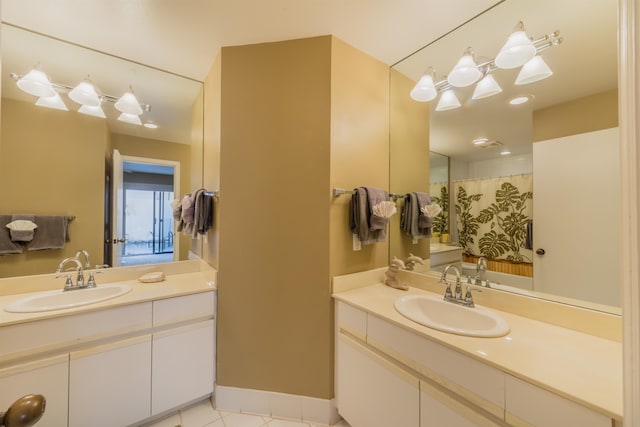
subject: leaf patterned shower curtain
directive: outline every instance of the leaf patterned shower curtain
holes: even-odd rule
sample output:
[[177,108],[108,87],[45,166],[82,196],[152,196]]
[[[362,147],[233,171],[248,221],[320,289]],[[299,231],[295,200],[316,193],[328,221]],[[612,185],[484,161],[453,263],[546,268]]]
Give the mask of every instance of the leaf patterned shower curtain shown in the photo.
[[430,192],[431,202],[439,205],[442,209],[441,213],[436,216],[433,220],[432,232],[436,233],[445,234],[449,233],[449,195],[448,182],[430,183]]
[[523,175],[473,180],[466,180],[454,182],[453,186],[455,197],[456,218],[459,240],[465,254],[485,257],[494,260],[505,260],[515,262],[532,262],[532,251],[523,247],[527,234],[527,223],[532,219],[532,188],[533,178],[531,174]]

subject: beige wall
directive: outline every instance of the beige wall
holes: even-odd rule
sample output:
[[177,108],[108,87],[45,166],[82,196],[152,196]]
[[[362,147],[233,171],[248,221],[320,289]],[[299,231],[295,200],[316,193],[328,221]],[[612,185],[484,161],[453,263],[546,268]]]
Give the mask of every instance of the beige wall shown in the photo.
[[[392,192],[398,194],[404,194],[415,191],[430,192],[429,176],[430,172],[429,157],[429,120],[430,104],[415,101],[408,95],[416,83],[396,70],[391,70],[390,81],[390,124],[391,128],[390,139],[390,186]],[[429,239],[419,239],[417,244],[413,244],[411,237],[400,230],[400,215],[395,215],[392,219],[391,224],[390,255],[405,260],[411,253],[424,259],[429,258]],[[404,202],[398,199],[397,205],[399,212]]]
[[[131,156],[163,160],[177,161],[180,162],[180,196],[188,193],[197,188],[191,186],[191,173],[190,169],[191,157],[191,149],[189,145],[136,137],[134,136],[119,134],[111,134],[111,140],[113,149],[117,149],[122,156]],[[180,241],[179,256],[181,260],[187,259],[191,241],[190,237],[181,236]]]
[[560,104],[547,108],[534,111],[533,116],[533,138],[534,142],[610,128],[618,126],[618,104],[617,89],[611,90]]
[[[207,119],[204,123],[203,170],[203,178],[204,187],[212,191],[220,190],[220,142],[221,98],[220,94],[221,82],[221,57],[220,52],[216,57],[212,67],[204,83],[204,107],[207,114]],[[220,224],[218,212],[220,208],[220,198],[214,198],[214,206],[213,227],[207,236],[207,240],[203,244],[203,253],[202,258],[215,268],[219,268],[219,246]]]
[[45,215],[71,215],[77,218],[70,223],[70,240],[62,250],[25,251],[21,254],[0,256],[0,277],[30,274],[53,273],[60,260],[74,255],[77,250],[86,249],[91,255],[91,263],[101,263],[103,251],[105,161],[104,153],[107,149],[109,136],[106,122],[90,116],[38,107],[29,103],[6,99],[2,99],[0,170],[0,197],[2,214],[29,213]]
[[[347,223],[349,197],[332,200],[331,186],[351,188],[361,185],[388,186],[388,67],[331,37],[327,36],[307,39],[247,46],[223,48],[220,59],[220,190],[219,213],[220,232],[218,326],[218,385],[280,392],[328,399],[333,396],[333,316],[330,292],[331,275],[380,266],[387,263],[387,244],[379,244],[357,253],[351,252],[351,238]],[[216,101],[206,113],[206,121],[216,135]]]
[[[333,38],[331,57],[331,188],[336,187],[350,190],[360,186],[371,186],[389,190],[389,67],[375,59],[355,49],[337,38]],[[361,251],[353,251],[352,235],[349,230],[349,208],[351,197],[346,195],[335,198],[331,197],[331,189],[326,189],[324,196],[331,200],[330,222],[331,236],[330,258],[331,262],[331,276],[345,274],[385,266],[388,261],[388,246],[387,242],[368,245],[362,245]]]

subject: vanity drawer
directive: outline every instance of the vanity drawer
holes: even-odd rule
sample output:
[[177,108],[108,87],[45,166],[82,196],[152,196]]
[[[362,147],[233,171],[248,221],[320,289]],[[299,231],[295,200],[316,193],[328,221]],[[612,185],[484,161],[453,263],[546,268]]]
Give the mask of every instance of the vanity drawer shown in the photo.
[[503,419],[505,404],[505,390],[504,373],[481,362],[461,354],[404,329],[391,324],[373,315],[369,315],[367,321],[367,343],[375,347],[425,376],[431,379],[497,417]]
[[337,302],[336,307],[336,319],[337,331],[343,330],[364,341],[366,340],[367,322],[367,313],[342,302]]
[[506,409],[505,418],[509,424],[518,427],[529,427],[533,426],[552,427],[578,426],[583,427],[611,427],[612,419],[604,415],[593,411],[576,403],[536,386],[516,378],[510,375],[506,375]]
[[153,325],[154,327],[172,323],[177,323],[190,320],[202,318],[214,318],[216,297],[215,292],[211,291],[155,301],[153,303]]
[[151,327],[152,304],[149,302],[84,313],[69,314],[53,318],[0,327],[0,342],[2,342],[0,357],[15,354],[16,356],[29,355],[34,351],[40,350],[44,351],[53,350],[74,344],[78,344],[85,340],[105,338],[109,336],[133,332]]

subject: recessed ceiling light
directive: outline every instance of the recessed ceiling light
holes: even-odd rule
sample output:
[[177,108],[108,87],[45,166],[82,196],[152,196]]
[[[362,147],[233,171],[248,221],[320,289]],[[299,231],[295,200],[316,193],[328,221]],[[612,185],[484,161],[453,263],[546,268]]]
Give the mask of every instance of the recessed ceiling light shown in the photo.
[[148,122],[144,124],[144,127],[151,129],[157,129],[158,127],[158,125],[154,123]]
[[508,149],[505,149],[500,152],[500,155],[510,155],[511,153],[512,152]]
[[475,145],[481,145],[485,144],[489,141],[488,138],[483,137],[477,138],[471,141]]
[[525,95],[527,96],[519,96],[511,99],[509,102],[512,105],[518,105],[523,104],[531,100],[533,96],[529,95]]

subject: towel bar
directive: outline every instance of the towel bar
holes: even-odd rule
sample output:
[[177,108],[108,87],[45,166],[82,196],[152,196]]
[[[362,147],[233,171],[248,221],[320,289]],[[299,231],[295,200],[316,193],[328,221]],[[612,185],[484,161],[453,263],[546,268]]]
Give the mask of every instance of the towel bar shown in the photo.
[[[347,194],[351,195],[355,194],[353,190],[348,190],[340,188],[333,188],[332,192],[333,196],[333,197],[337,197],[341,195]],[[394,201],[398,199],[403,197],[403,195],[393,193],[389,193],[389,195],[390,199],[394,200]]]

